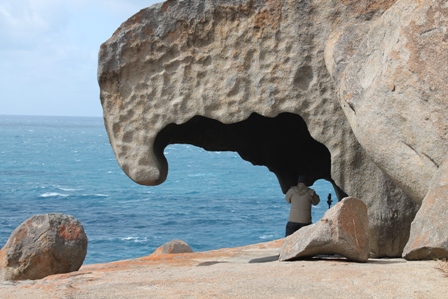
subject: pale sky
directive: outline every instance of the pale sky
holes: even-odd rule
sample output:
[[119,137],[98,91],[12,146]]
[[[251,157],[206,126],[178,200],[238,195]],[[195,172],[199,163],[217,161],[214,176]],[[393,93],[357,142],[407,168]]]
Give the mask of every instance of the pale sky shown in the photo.
[[0,0],[0,114],[15,115],[98,116],[102,116],[96,73],[97,69],[97,57],[100,45],[110,37],[119,25],[141,9],[163,0]]

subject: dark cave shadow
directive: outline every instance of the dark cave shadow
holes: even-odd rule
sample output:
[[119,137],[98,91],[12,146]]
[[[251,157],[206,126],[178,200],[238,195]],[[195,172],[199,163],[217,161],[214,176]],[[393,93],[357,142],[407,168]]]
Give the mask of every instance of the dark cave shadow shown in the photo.
[[195,116],[183,124],[169,124],[158,133],[154,143],[154,152],[160,162],[166,170],[165,178],[168,170],[167,160],[164,154],[165,147],[170,144],[189,144],[200,147],[208,151],[230,151],[237,152],[243,160],[248,161],[254,165],[265,166],[276,175],[283,193],[287,192],[291,186],[296,186],[299,175],[306,175],[307,179],[306,184],[310,186],[318,179],[324,179],[333,184],[339,199],[343,198],[346,194],[336,186],[331,177],[331,154],[324,144],[317,141],[311,136],[306,123],[300,115],[289,113],[282,113],[272,118],[263,116],[253,112],[246,120],[230,124],[225,124],[213,119],[201,116]]

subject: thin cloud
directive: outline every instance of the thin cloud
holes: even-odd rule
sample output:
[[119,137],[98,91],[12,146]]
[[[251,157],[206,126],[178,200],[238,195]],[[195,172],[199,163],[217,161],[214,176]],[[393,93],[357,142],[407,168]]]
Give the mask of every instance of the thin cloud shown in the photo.
[[0,35],[3,41],[2,47],[25,47],[34,44],[39,41],[46,41],[49,37],[60,35],[68,23],[68,13],[61,1],[51,0],[42,1],[34,0],[0,0]]
[[98,98],[99,90],[96,80],[97,56],[100,45],[110,37],[120,24],[144,7],[153,5],[156,1],[116,0],[0,0],[0,70],[0,79],[2,91],[0,98],[1,114],[73,115],[101,116],[101,106]]

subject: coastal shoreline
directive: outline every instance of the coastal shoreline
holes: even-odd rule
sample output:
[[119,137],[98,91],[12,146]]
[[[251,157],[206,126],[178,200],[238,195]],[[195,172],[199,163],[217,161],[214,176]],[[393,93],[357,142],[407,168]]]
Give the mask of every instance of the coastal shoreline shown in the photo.
[[0,282],[0,298],[445,298],[448,288],[447,280],[442,271],[438,270],[436,261],[408,261],[399,258],[387,259],[371,259],[366,263],[349,262],[343,258],[328,257],[290,262],[279,262],[277,258],[283,239],[269,242],[234,248],[227,248],[209,251],[192,253],[151,255],[136,259],[100,264],[84,265],[79,271],[66,274],[53,275],[37,281]]

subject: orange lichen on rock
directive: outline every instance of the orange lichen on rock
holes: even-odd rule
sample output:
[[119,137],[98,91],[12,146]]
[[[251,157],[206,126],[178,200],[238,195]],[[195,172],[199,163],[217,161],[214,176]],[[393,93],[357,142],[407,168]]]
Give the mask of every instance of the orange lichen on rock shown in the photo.
[[67,241],[76,240],[80,238],[83,232],[80,227],[71,223],[69,223],[65,225],[61,225],[58,230],[58,235],[65,241]]
[[40,279],[49,275],[60,273],[65,273],[78,270],[81,266],[85,258],[87,251],[87,237],[80,222],[72,216],[61,214],[47,214],[43,215],[35,215],[24,222],[13,232],[1,252],[0,259],[0,270],[1,278],[8,280],[15,280]]
[[343,4],[348,6],[352,6],[355,11],[359,14],[361,15],[363,14],[367,14],[373,11],[380,10],[384,11],[391,7],[398,0],[344,0],[340,0]]

